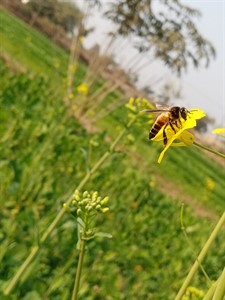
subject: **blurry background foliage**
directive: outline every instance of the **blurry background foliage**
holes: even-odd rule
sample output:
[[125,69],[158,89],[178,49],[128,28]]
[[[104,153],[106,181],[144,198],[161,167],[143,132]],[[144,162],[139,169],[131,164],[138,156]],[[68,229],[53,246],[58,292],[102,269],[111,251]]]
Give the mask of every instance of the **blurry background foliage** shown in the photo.
[[[92,61],[85,61],[84,54],[80,54],[72,87],[74,101],[65,106],[62,100],[66,92],[66,79],[69,54],[45,36],[4,9],[0,9],[0,107],[0,207],[0,292],[27,256],[32,246],[38,244],[39,237],[90,168],[107,150],[110,142],[116,137],[127,122],[127,110],[123,105],[128,99],[121,88],[106,80]],[[103,167],[96,172],[85,188],[109,195],[110,199],[110,212],[98,219],[99,225],[114,236],[112,240],[99,239],[88,245],[83,276],[81,282],[80,299],[173,299],[197,253],[209,235],[217,218],[224,209],[224,168],[221,162],[213,160],[194,148],[172,149],[160,167],[156,161],[162,147],[149,142],[147,138],[150,124],[136,124]],[[77,257],[76,245],[77,227],[66,214],[46,242],[38,258],[27,271],[9,299],[70,299]],[[125,34],[130,31],[143,37],[150,34],[156,57],[169,60],[167,64],[178,71],[186,65],[188,56],[193,60],[187,49],[179,44],[168,41],[170,35],[166,28],[161,27],[155,16],[149,19],[137,17],[137,23],[131,18],[129,26],[119,20],[126,10],[133,17],[132,9],[142,4],[139,11],[145,13],[148,1],[117,1],[108,13],[113,20],[117,10],[118,33]],[[215,279],[224,264],[225,233],[221,231],[203,265],[211,279]],[[86,111],[101,98],[101,102],[92,111],[94,117],[101,109],[102,115],[93,124],[90,115],[77,119],[72,108],[74,104]],[[178,1],[163,2],[164,6],[171,5],[187,16],[177,20],[186,26],[190,17],[197,13],[180,5]],[[185,222],[191,245],[186,241],[180,228],[180,201],[185,201]],[[56,11],[52,7],[40,13],[35,9],[29,18],[41,28],[41,19],[47,11],[52,17]],[[209,43],[200,39],[195,44],[203,49],[201,55],[207,59],[213,52]],[[82,98],[76,94],[77,86],[89,78],[89,94]],[[191,284],[202,290],[208,289],[204,277],[200,271]],[[11,10],[19,7],[17,14],[30,6],[23,6],[17,1],[2,1],[1,4]],[[178,66],[168,55],[177,44]],[[41,5],[63,5],[63,2],[38,1],[41,12]],[[74,7],[74,20],[83,18],[83,13]],[[157,48],[160,38],[165,46],[165,53],[161,54],[164,46]],[[59,39],[55,36],[56,43],[66,45],[67,41]],[[184,39],[176,22],[178,38]],[[142,32],[148,28],[154,32]],[[61,21],[54,21],[59,27]],[[70,26],[62,29],[70,30]],[[37,5],[33,0],[30,4]],[[150,20],[153,25],[149,27]]]

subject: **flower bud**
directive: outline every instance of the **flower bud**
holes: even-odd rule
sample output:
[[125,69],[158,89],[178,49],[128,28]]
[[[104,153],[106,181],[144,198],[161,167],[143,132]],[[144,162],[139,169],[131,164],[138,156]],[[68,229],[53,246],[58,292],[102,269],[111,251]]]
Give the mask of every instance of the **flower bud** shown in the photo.
[[127,140],[130,142],[134,142],[135,140],[134,136],[132,134],[128,134],[127,136]]
[[93,202],[90,204],[92,207],[96,207],[97,203],[98,202],[93,201],[95,202]]
[[103,208],[102,209],[102,213],[105,213],[109,211],[109,208],[107,207]]
[[89,143],[91,143],[89,144],[95,147],[99,146],[99,143],[96,141],[92,139],[91,139]]
[[66,212],[70,212],[70,208],[68,204],[66,203],[63,204],[63,208]]
[[94,199],[98,197],[98,192],[96,190],[94,193],[93,191],[92,198],[93,199]]
[[90,196],[88,192],[89,191],[85,191],[83,194],[83,198],[87,198],[88,197],[89,199]]
[[77,211],[77,215],[81,215],[82,212],[80,208],[78,208]]
[[101,209],[101,205],[99,204],[97,204],[95,208],[96,210],[100,210]]
[[78,205],[77,204],[77,203],[74,199],[72,202],[73,207],[74,206]]
[[86,232],[86,236],[89,237],[93,234],[93,231],[90,229],[89,228]]
[[89,199],[87,198],[83,199],[80,203],[83,207],[84,206],[88,204],[89,203]]
[[89,211],[93,210],[93,207],[90,205],[89,204],[87,210]]
[[103,206],[107,204],[109,200],[109,197],[107,196],[103,198],[103,201],[102,199],[100,203],[102,204],[100,205],[104,205]]
[[100,203],[102,198],[103,197],[98,197],[97,199],[97,203]]
[[80,197],[80,192],[79,194],[78,190],[76,190],[73,196],[73,199],[77,201],[78,202],[79,202],[81,198]]

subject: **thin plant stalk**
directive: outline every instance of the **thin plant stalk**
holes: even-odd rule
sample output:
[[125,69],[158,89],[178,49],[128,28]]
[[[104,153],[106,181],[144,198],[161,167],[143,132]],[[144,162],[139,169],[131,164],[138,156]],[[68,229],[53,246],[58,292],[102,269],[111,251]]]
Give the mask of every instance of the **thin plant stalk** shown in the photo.
[[[98,108],[99,110],[99,107],[104,101],[109,94],[117,90],[115,89],[120,85],[117,83],[116,82],[113,86],[103,93],[102,93],[98,99],[99,100],[93,101],[91,101],[91,102],[88,109],[85,114],[84,116],[89,116],[87,115],[91,113],[89,112],[96,110]],[[117,96],[116,102],[119,102],[120,98],[118,97]],[[107,108],[109,105],[109,104],[105,107]]]
[[207,292],[202,300],[212,300],[212,298],[214,294],[218,281],[217,281],[213,283]]
[[192,143],[196,146],[201,148],[205,150],[214,154],[223,158],[225,158],[225,154],[223,154],[219,152],[207,147],[200,144],[196,142]]
[[114,111],[118,108],[124,105],[124,104],[127,100],[128,99],[122,96],[123,97],[118,98],[117,101],[112,102],[106,107],[102,109],[91,118],[90,118],[92,122],[95,122],[106,117],[108,115]]
[[76,274],[75,278],[74,287],[72,295],[72,300],[77,300],[78,290],[79,292],[79,286],[81,275],[83,263],[85,248],[85,240],[81,238],[80,245],[80,250],[78,262]]
[[[184,215],[184,202],[181,207],[180,219],[181,229],[182,230],[185,237],[190,246],[191,247],[192,245],[187,233],[183,220],[184,218],[183,213]],[[209,286],[213,285],[212,284],[212,283],[209,277],[201,263],[199,261],[199,266],[206,279]],[[195,251],[192,249],[191,249],[193,254],[194,255],[195,255]]]
[[[62,208],[58,213],[55,218],[52,222],[44,232],[41,237],[38,245],[34,247],[32,247],[32,249],[30,253],[19,269],[10,281],[4,290],[4,295],[9,295],[13,290],[20,279],[26,270],[35,258],[40,251],[44,243],[58,224],[59,222],[62,218],[65,212],[66,211]],[[126,128],[124,128],[111,145],[108,151],[105,152],[92,168],[85,176],[78,186],[76,187],[74,191],[77,190],[81,190],[91,177],[101,166],[110,156],[113,152],[115,148],[126,132],[132,125],[135,122],[136,118],[134,118],[127,124]],[[72,201],[74,192],[69,198],[66,203],[67,204],[69,205]]]
[[203,248],[198,256],[189,273],[185,279],[183,284],[180,289],[175,299],[176,300],[181,300],[194,275],[195,274],[206,255],[210,247],[218,234],[218,233],[222,227],[225,223],[225,212],[224,212],[217,224]]
[[223,300],[225,295],[225,267],[221,275],[218,280],[217,286],[216,287],[215,292],[213,296],[212,300]]

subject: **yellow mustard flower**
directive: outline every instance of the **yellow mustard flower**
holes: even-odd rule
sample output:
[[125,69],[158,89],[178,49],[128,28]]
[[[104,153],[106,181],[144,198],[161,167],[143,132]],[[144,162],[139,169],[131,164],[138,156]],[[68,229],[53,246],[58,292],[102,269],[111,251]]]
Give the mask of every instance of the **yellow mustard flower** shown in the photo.
[[135,142],[135,139],[133,135],[132,134],[128,134],[127,136],[127,140],[131,143]]
[[150,188],[154,188],[156,184],[157,183],[153,180],[150,180],[149,183]]
[[82,84],[78,85],[76,89],[77,89],[78,94],[80,94],[87,95],[89,90],[89,88],[88,84],[84,82],[85,83],[80,83]]
[[80,43],[82,44],[84,40],[84,36],[81,35],[79,38]]
[[72,107],[72,109],[75,113],[76,112],[78,108],[77,105],[74,104]]
[[[159,163],[161,162],[163,158],[165,153],[169,148],[171,146],[189,146],[193,144],[194,140],[194,136],[189,132],[186,130],[194,127],[197,125],[196,120],[202,118],[206,115],[205,114],[202,110],[195,108],[189,111],[187,119],[180,118],[181,124],[182,125],[178,127],[174,125],[172,126],[175,128],[176,134],[173,129],[169,126],[166,127],[165,131],[167,138],[167,142],[164,148],[159,157],[158,162]],[[155,141],[160,141],[164,140],[163,133],[165,126],[165,124],[159,131],[155,137],[150,140]],[[178,140],[181,142],[174,142]]]
[[205,183],[207,189],[211,191],[213,191],[215,188],[215,182],[209,177],[207,177]]
[[217,128],[212,131],[212,132],[221,136],[225,138],[225,128]]
[[68,97],[71,101],[74,97],[74,94],[73,93],[69,93]]
[[69,66],[69,71],[71,72],[75,72],[77,68],[77,67],[76,63],[71,63]]

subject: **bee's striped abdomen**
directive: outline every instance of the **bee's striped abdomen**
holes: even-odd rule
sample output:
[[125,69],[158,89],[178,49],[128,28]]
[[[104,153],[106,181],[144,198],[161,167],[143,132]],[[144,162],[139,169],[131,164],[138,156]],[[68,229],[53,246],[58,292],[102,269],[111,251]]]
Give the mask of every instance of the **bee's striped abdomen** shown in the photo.
[[149,134],[149,139],[151,139],[155,137],[159,131],[168,121],[168,116],[165,114],[163,114],[158,117],[153,125]]

